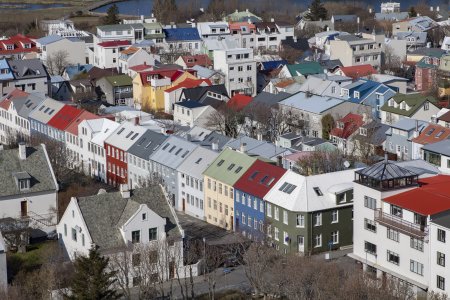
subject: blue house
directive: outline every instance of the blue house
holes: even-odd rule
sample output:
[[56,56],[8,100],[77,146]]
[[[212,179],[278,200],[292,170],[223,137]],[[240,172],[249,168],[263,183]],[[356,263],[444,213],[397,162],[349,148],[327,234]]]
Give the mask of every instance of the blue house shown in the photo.
[[235,230],[239,232],[250,239],[257,240],[263,238],[266,227],[265,218],[265,208],[264,197],[284,174],[286,170],[273,164],[259,160],[256,160],[252,165],[241,177],[234,185],[234,192]]
[[346,100],[354,103],[358,103],[367,105],[372,108],[372,116],[375,118],[381,118],[380,109],[384,103],[397,93],[394,87],[391,87],[381,83],[370,80],[364,79],[360,79],[352,83],[342,87],[341,94]]
[[0,91],[2,96],[3,94],[3,87],[6,87],[8,82],[12,81],[14,78],[9,65],[6,59],[0,59]]

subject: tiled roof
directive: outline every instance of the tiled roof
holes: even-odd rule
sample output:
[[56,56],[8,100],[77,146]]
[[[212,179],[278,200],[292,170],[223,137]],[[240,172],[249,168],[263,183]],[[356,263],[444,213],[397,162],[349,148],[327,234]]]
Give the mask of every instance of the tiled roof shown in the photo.
[[[3,55],[8,55],[13,54],[24,53],[37,52],[38,50],[34,41],[31,39],[23,35],[19,34],[4,40],[0,40],[0,54]],[[31,46],[29,48],[25,48],[26,43],[27,44]],[[11,46],[12,44],[13,49],[8,49],[8,45]]]
[[201,41],[201,39],[198,31],[197,28],[170,28],[168,29],[163,29],[163,30],[166,35],[166,41],[172,42],[173,41]]
[[450,210],[450,176],[442,175],[438,175],[436,176],[430,177],[418,180],[420,184],[417,188],[383,199],[383,201],[403,208],[410,211],[426,216],[436,214],[445,211]]
[[239,111],[243,109],[249,104],[252,102],[253,98],[250,96],[245,95],[241,94],[235,94],[234,96],[230,98],[226,105],[230,108],[234,110]]
[[83,110],[67,127],[65,130],[65,131],[70,133],[76,136],[78,136],[78,126],[82,121],[87,120],[97,119],[101,117],[87,111]]
[[331,130],[330,135],[345,139],[346,139],[351,135],[363,125],[363,116],[357,114],[349,113],[344,117],[338,120],[337,119],[337,123],[343,123],[343,128],[336,127]]
[[60,110],[48,121],[47,125],[60,130],[65,130],[69,124],[77,118],[82,112],[83,111],[75,107],[68,105],[64,105],[64,107]]
[[414,142],[423,145],[434,143],[443,140],[447,139],[450,135],[450,128],[446,128],[442,126],[435,124],[429,124],[420,134],[420,135],[412,140]]
[[188,68],[192,68],[194,66],[199,65],[204,67],[208,67],[212,66],[212,62],[208,55],[204,54],[200,54],[196,55],[193,55],[181,56],[183,60]]
[[345,76],[356,78],[367,76],[373,74],[377,74],[378,72],[374,69],[372,65],[368,64],[356,66],[341,67],[339,68]]
[[105,47],[115,47],[131,45],[131,42],[127,40],[117,40],[115,41],[109,41],[98,43],[98,46]]

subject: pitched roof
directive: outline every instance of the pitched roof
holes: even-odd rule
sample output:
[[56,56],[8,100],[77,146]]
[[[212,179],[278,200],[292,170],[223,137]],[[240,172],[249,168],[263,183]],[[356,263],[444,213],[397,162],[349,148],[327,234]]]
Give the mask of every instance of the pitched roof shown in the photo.
[[302,62],[298,64],[290,64],[286,65],[288,70],[293,77],[297,76],[304,75],[318,74],[323,73],[323,69],[319,62]]
[[197,65],[203,66],[204,67],[208,67],[212,66],[212,62],[208,55],[204,54],[199,54],[195,55],[189,55],[181,56],[181,57],[188,68],[191,68]]
[[290,94],[283,92],[279,92],[278,94],[274,94],[266,92],[263,91],[255,96],[253,99],[252,104],[260,104],[270,106],[276,105],[276,104],[290,96]]
[[450,176],[442,175],[438,175],[436,176],[424,178],[419,180],[419,185],[417,188],[383,199],[383,201],[403,208],[416,213],[426,216],[436,214],[445,211],[450,210]]
[[188,156],[178,167],[177,170],[182,173],[184,173],[199,179],[203,180],[203,173],[206,169],[216,158],[220,154],[216,151],[214,151],[204,147],[196,147]]
[[[20,34],[11,37],[7,39],[1,40],[0,41],[0,55],[9,55],[22,53],[26,53],[37,52],[38,50],[36,46],[36,43],[30,38]],[[13,49],[8,49],[8,45],[10,47],[12,46]],[[29,45],[31,47],[25,47],[25,45]]]
[[356,131],[363,125],[363,116],[358,114],[348,113],[347,115],[337,121],[336,123],[343,123],[343,128],[338,127],[340,126],[335,127],[331,130],[330,135],[345,139],[346,139]]
[[95,67],[90,68],[88,72],[87,71],[88,76],[91,81],[95,81],[101,78],[106,76],[110,76],[118,74],[117,68],[107,68],[103,69],[93,66]]
[[377,71],[372,65],[368,64],[364,64],[364,65],[353,66],[343,67],[339,67],[339,68],[345,76],[346,76],[354,78],[358,78],[366,76],[373,74],[377,74],[378,72]]
[[137,126],[130,122],[123,122],[120,126],[116,128],[116,130],[107,137],[104,142],[105,143],[123,150],[128,151],[133,144],[144,134],[147,129],[141,126]]
[[77,118],[82,112],[83,111],[75,107],[67,105],[64,105],[61,110],[58,111],[47,123],[47,125],[60,130],[65,130],[69,124]]
[[450,111],[447,112],[438,117],[438,121],[439,120],[443,121],[448,122],[450,123]]
[[136,142],[128,149],[128,153],[141,158],[147,161],[152,154],[156,151],[167,138],[166,135],[149,130],[146,130]]
[[124,246],[124,241],[119,228],[136,212],[140,205],[144,204],[158,215],[166,220],[166,232],[168,237],[173,238],[181,237],[173,215],[169,207],[162,190],[158,184],[150,187],[142,188],[131,191],[130,198],[127,199],[122,197],[120,192],[105,193],[87,197],[81,197],[77,199],[80,210],[94,243],[99,246],[101,251]]
[[99,145],[103,147],[104,146],[104,142],[120,125],[120,124],[114,121],[104,118],[99,118],[101,119],[86,120],[85,122],[86,126],[88,126],[92,129],[93,133],[93,137],[91,140],[92,143]]
[[[381,110],[405,116],[410,117],[426,102],[429,102],[432,106],[438,101],[432,96],[426,96],[417,92],[416,94],[397,94],[391,98],[398,104],[399,107],[389,106],[389,101],[386,101],[382,107]],[[400,104],[404,101],[409,108],[408,110],[400,108]]]
[[123,74],[119,75],[117,75],[109,76],[105,77],[105,78],[113,87],[128,86],[132,86],[132,79],[130,76]]
[[262,199],[284,174],[286,170],[278,166],[260,160],[256,160],[244,174],[240,178],[234,185],[234,188]]
[[412,139],[413,142],[416,143],[424,145],[428,144],[433,143],[447,139],[450,137],[450,128],[446,128],[442,126],[435,124],[430,123],[416,138]]
[[[44,145],[40,145],[35,147],[27,147],[26,150],[27,156],[25,160],[20,159],[18,149],[4,150],[0,151],[0,168],[3,172],[0,172],[0,197],[6,197],[14,195],[52,191],[54,192],[58,189],[56,183],[50,163],[47,158],[46,150]],[[29,190],[25,191],[20,191],[15,181],[14,174],[27,172],[31,180]],[[39,203],[34,204],[39,205]]]
[[54,100],[50,98],[47,98],[36,107],[29,115],[30,119],[33,119],[42,123],[45,124],[55,116],[58,111],[62,109],[65,105],[62,103]]
[[395,179],[401,179],[407,177],[411,177],[419,175],[406,168],[400,166],[395,162],[390,161],[386,160],[381,161],[373,165],[355,172],[359,174],[377,180],[381,181]]
[[192,88],[200,86],[204,86],[204,84],[209,85],[207,86],[211,85],[211,81],[208,79],[197,79],[187,78],[181,82],[177,85],[167,89],[163,92],[167,92],[167,93],[180,89],[188,88]]
[[246,154],[253,156],[258,156],[262,158],[271,160],[276,158],[277,156],[282,155],[290,154],[291,151],[283,147],[276,146],[275,144],[262,140],[255,139],[244,135],[239,137],[236,139],[230,140],[225,146],[238,151],[240,150],[241,146],[245,144]]
[[299,92],[293,95],[280,102],[280,104],[287,106],[314,113],[319,114],[334,107],[343,103],[344,101],[336,98],[314,95],[307,95],[307,93]]
[[175,41],[200,41],[201,39],[197,28],[170,28],[166,29],[162,29],[166,35],[166,41],[172,42]]
[[107,41],[99,43],[97,45],[105,48],[108,47],[115,47],[126,46],[131,45],[131,42],[127,40],[116,40],[114,41]]
[[230,98],[226,105],[230,108],[234,110],[239,111],[243,109],[249,104],[252,102],[253,98],[250,96],[245,95],[241,94],[235,94],[234,96]]
[[153,154],[149,159],[163,165],[169,168],[175,169],[187,158],[188,154],[194,150],[198,146],[191,142],[179,137],[173,135],[168,138],[164,142]]
[[35,41],[39,44],[43,46],[48,45],[50,44],[64,39],[65,38],[58,35],[50,35],[41,38]]
[[81,110],[83,111],[66,127],[65,131],[70,133],[76,136],[78,136],[78,126],[82,121],[87,120],[99,119],[100,117],[92,113],[85,110]]
[[47,77],[48,75],[47,71],[44,66],[42,62],[38,59],[25,59],[23,60],[8,60],[8,63],[15,78],[16,79],[25,79],[34,78]]

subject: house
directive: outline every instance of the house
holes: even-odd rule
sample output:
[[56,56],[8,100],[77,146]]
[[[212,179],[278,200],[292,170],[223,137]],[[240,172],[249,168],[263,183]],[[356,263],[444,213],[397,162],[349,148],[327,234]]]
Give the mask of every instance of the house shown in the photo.
[[353,113],[349,113],[342,118],[338,119],[334,127],[329,134],[330,135],[330,139],[337,147],[340,150],[344,153],[353,153],[354,146],[352,137],[355,133],[359,132],[360,127],[365,124],[368,120],[365,120],[363,115]]
[[369,167],[355,172],[354,192],[353,245],[353,253],[348,255],[362,264],[365,272],[378,278],[383,278],[387,276],[407,282],[417,298],[426,297],[428,289],[435,289],[437,277],[431,278],[432,269],[444,269],[436,265],[438,254],[431,251],[436,243],[441,243],[435,236],[438,230],[431,232],[430,222],[437,213],[450,209],[446,191],[449,184],[449,176],[436,175],[437,170],[423,161],[413,161],[410,165],[391,162],[386,159]]
[[56,223],[56,218],[58,185],[44,144],[33,147],[27,147],[25,143],[19,143],[19,148],[0,151],[0,166],[2,170],[0,177],[0,218],[25,219],[30,227],[40,229],[45,234],[53,230]]
[[106,172],[107,182],[109,185],[118,186],[121,184],[127,184],[129,180],[128,175],[128,151],[135,142],[144,134],[146,130],[145,128],[134,124],[130,122],[122,122],[104,141],[104,145],[106,152],[107,174]]
[[259,136],[259,139],[255,139],[247,136],[241,136],[236,139],[229,140],[224,146],[237,151],[243,152],[250,156],[259,157],[266,160],[274,161],[274,162],[279,160],[279,156],[284,156],[292,153],[290,150],[283,147],[276,146],[275,144],[262,140]]
[[440,65],[440,61],[441,55],[436,55],[430,54],[424,56],[416,65],[415,79],[416,91],[426,91],[432,88],[437,84],[436,79],[437,81],[437,71]]
[[74,79],[69,81],[68,84],[68,92],[70,96],[70,100],[74,102],[78,102],[77,97],[79,96],[86,95],[93,98],[100,97],[98,94],[96,96],[95,94],[101,92],[96,89],[92,86],[92,82],[87,78],[83,78],[79,79]]
[[278,76],[280,78],[290,78],[300,76],[308,77],[309,75],[320,74],[324,72],[322,67],[319,62],[300,62],[302,63],[294,64],[288,64],[284,66],[283,67],[280,72]]
[[149,23],[145,23],[143,24],[145,32],[145,37],[144,35],[145,40],[150,41],[152,41],[156,46],[160,47],[163,45],[164,41],[165,35],[163,31],[163,27],[161,23],[157,22],[153,22]]
[[238,151],[225,148],[220,154],[209,166],[203,173],[204,177],[203,181],[206,183],[204,189],[204,199],[206,200],[205,209],[205,216],[208,223],[230,230],[234,230],[235,226],[234,221],[235,212],[234,211],[234,200],[235,194],[233,188],[234,185],[239,179],[250,167],[258,158],[249,156],[243,151]]
[[348,101],[344,101],[337,98],[314,95],[307,93],[299,92],[279,102],[283,112],[290,115],[286,122],[292,129],[300,129],[306,136],[315,137],[322,137],[322,129],[321,120],[323,116],[330,114],[335,118],[346,114],[350,112],[357,113],[369,113],[369,107],[361,104]]
[[397,32],[395,36],[394,35],[394,39],[399,40],[405,40],[406,42],[408,52],[409,51],[417,49],[417,48],[426,47],[427,43],[427,32],[418,32],[409,31],[405,32]]
[[39,50],[39,59],[43,61],[46,66],[49,67],[48,60],[55,59],[58,55],[65,54],[65,59],[68,65],[86,64],[85,46],[85,42],[77,38],[67,38],[57,35],[50,35],[36,40],[36,46]]
[[56,20],[40,20],[39,25],[44,32],[49,35],[58,35],[62,37],[86,37],[91,34],[85,31],[76,29],[73,21],[68,19],[58,19]]
[[259,17],[254,14],[247,9],[245,11],[241,11],[237,10],[234,12],[224,17],[224,21],[231,22],[244,22],[255,23],[262,22],[262,18]]
[[66,66],[66,67],[62,76],[67,80],[71,80],[75,78],[75,77],[79,77],[82,74],[87,74],[87,72],[93,68],[93,65],[91,64],[76,64],[78,65],[74,65]]
[[14,80],[14,76],[6,59],[0,59],[0,90],[2,97],[6,92],[10,92],[9,91],[8,87],[13,80]]
[[419,17],[410,18],[403,20],[399,22],[396,22],[392,24],[392,34],[394,35],[398,32],[405,32],[409,31],[418,32],[425,32],[433,29],[439,26],[438,25],[438,24],[428,16],[417,16]]
[[330,76],[326,76],[322,78],[318,76],[309,76],[302,84],[300,88],[300,92],[309,92],[316,95],[323,96],[327,96],[331,97],[345,99],[341,92],[342,87],[352,82],[352,78],[338,75],[332,75]]
[[415,50],[411,51],[407,53],[406,62],[407,63],[411,65],[415,65],[416,64],[425,57],[435,57],[439,58],[446,54],[445,50],[443,50],[439,48],[433,48],[426,47],[422,48],[419,48]]
[[445,51],[446,51],[450,50],[450,36],[446,36],[445,38],[444,36],[444,39],[442,43],[441,49]]
[[176,101],[180,98],[180,96],[184,89],[189,88],[193,88],[201,86],[210,86],[212,82],[208,79],[198,79],[186,78],[185,80],[176,85],[169,88],[164,91],[164,99],[165,107],[164,111],[169,114],[172,114],[174,110],[174,105]]
[[294,132],[289,132],[284,134],[283,134],[278,137],[276,143],[277,146],[282,147],[296,151],[302,152],[311,151],[333,151],[337,149],[337,147],[329,141],[321,138],[309,137],[303,136]]
[[359,130],[354,133],[353,142],[353,147],[354,155],[360,157],[367,159],[374,157],[383,153],[387,148],[385,144],[386,140],[386,132],[390,129],[390,125],[383,124],[377,120],[373,120],[366,123],[359,127]]
[[267,230],[269,238],[274,247],[284,253],[299,253],[303,256],[335,249],[343,249],[352,244],[352,219],[354,170],[349,170],[310,176],[302,176],[289,169],[277,182],[264,198],[266,203],[265,218],[269,224]]
[[183,67],[183,69],[189,69],[194,67],[195,66],[199,66],[207,68],[212,68],[212,62],[208,55],[204,54],[197,54],[195,55],[183,55],[179,57],[178,58],[174,63],[179,65]]
[[447,128],[450,128],[450,114],[448,111],[444,113],[437,117],[437,122],[438,124]]
[[406,118],[404,118],[391,125],[391,128],[386,131],[386,136],[385,149],[387,152],[394,153],[397,155],[398,160],[408,160],[412,159],[413,153],[413,144],[412,140],[420,135],[423,131],[428,125],[427,122]]
[[178,178],[178,198],[181,202],[182,211],[201,220],[205,220],[205,206],[204,189],[205,185],[203,173],[219,154],[218,149],[214,150],[203,147],[196,147],[177,168]]
[[56,114],[58,112],[65,106],[63,103],[56,101],[50,98],[46,98],[46,99],[38,104],[29,114],[30,127],[31,129],[30,134],[34,136],[38,136],[40,135],[45,137],[49,137],[50,132],[50,128],[47,124]]
[[204,105],[208,105],[214,108],[217,108],[221,106],[225,103],[229,101],[229,96],[224,84],[218,84],[220,85],[200,86],[192,88],[187,88],[183,89],[179,97],[176,102],[177,103],[187,101],[194,101]]
[[135,23],[131,24],[121,24],[107,25],[97,26],[97,33],[94,37],[94,44],[113,41],[120,41],[118,40],[127,41],[132,44],[142,41],[144,38],[144,25],[141,23]]
[[130,41],[126,40],[110,40],[112,41],[107,41],[95,44],[94,47],[94,58],[93,65],[101,69],[110,68],[114,68],[119,69],[119,59],[122,51],[129,47],[131,45]]
[[377,20],[379,22],[388,21],[392,22],[396,22],[404,20],[408,18],[409,17],[409,13],[407,12],[402,12],[398,11],[400,12],[385,12],[375,13],[375,20]]
[[178,190],[179,186],[177,168],[186,160],[188,155],[197,147],[197,145],[185,139],[172,135],[163,142],[150,157],[151,164],[153,165],[153,176],[155,176],[164,187],[167,193],[172,206],[177,210],[182,211],[182,199],[178,198],[179,194]]
[[[230,32],[233,39],[228,39],[232,42],[237,42],[238,45],[234,48],[242,47],[243,48],[254,48],[256,43],[256,25],[247,21],[242,22],[235,22],[229,23]],[[223,50],[232,49],[232,47],[223,47],[220,49],[215,50]]]
[[383,50],[384,39],[384,35],[375,35],[363,34],[363,36],[349,35],[340,35],[335,37],[335,39],[330,41],[330,59],[339,59],[344,67],[368,64],[372,65],[374,68],[379,69],[381,65],[381,54]]
[[154,168],[152,163],[149,158],[164,142],[167,138],[167,135],[150,130],[146,130],[138,140],[135,140],[134,144],[128,149],[128,185],[131,189],[145,187],[151,183],[154,178]]
[[136,47],[132,46],[126,49],[125,49],[120,52],[118,67],[119,73],[129,74],[129,68],[139,65],[144,64],[150,66],[154,66],[160,59],[159,55],[152,54],[141,48]]
[[11,72],[15,79],[9,85],[29,93],[40,93],[46,96],[51,94],[50,76],[42,62],[38,59],[27,59],[23,60],[8,60]]
[[[240,42],[238,38],[242,36],[241,35],[236,35],[232,36],[226,36],[219,39],[212,38],[204,39],[202,44],[202,48],[201,52],[208,55],[209,58],[213,60],[214,58],[214,52],[215,50],[219,50],[234,49],[242,46],[241,40]],[[247,23],[244,23],[249,26],[251,26]]]
[[357,22],[357,16],[355,15],[332,15],[331,20],[335,27],[340,23],[353,23]]
[[66,140],[66,136],[65,131],[72,121],[76,120],[83,111],[83,110],[77,108],[73,106],[68,105],[64,105],[61,109],[57,111],[54,115],[47,123],[48,132],[47,137],[58,141],[64,143]]
[[349,77],[354,79],[358,79],[362,77],[371,76],[375,75],[373,74],[378,74],[377,70],[371,65],[369,64],[364,64],[360,65],[343,67],[338,67],[334,74],[337,75]]
[[118,75],[118,73],[117,68],[104,68],[104,69],[97,67],[94,66],[87,71],[87,78],[90,81],[91,85],[95,86],[97,80],[103,77],[108,76]]
[[187,52],[193,54],[200,53],[202,40],[200,36],[197,28],[167,28],[163,30],[165,37],[166,51],[174,51]]
[[196,101],[184,101],[180,102],[176,102],[174,105],[173,116],[174,120],[182,126],[188,126],[190,127],[197,126],[209,128],[208,123],[209,116],[216,112],[216,110],[213,106],[200,103]]
[[349,33],[345,32],[338,31],[332,30],[327,30],[329,31],[325,31],[317,33],[312,37],[308,39],[308,43],[311,48],[316,49],[323,51],[325,51],[325,53],[329,55],[329,47],[330,41],[334,39],[336,36],[343,35],[349,35]]
[[259,93],[253,98],[253,99],[251,103],[256,106],[271,107],[277,107],[279,102],[290,96],[290,94],[282,92],[281,92],[277,94],[273,94],[263,91]]
[[268,225],[265,220],[265,209],[266,205],[263,199],[286,172],[283,168],[260,160],[256,160],[234,185],[234,200],[235,222],[235,231],[240,233],[251,240],[263,240],[266,235],[266,230]]
[[384,103],[384,104],[381,108],[381,122],[385,124],[392,124],[403,118],[408,118],[420,120],[428,122],[439,112],[439,108],[436,105],[436,101],[433,97],[420,94],[396,94]]
[[230,98],[228,102],[226,103],[227,107],[233,110],[237,111],[241,111],[246,107],[252,102],[253,98],[249,96],[240,94],[235,94],[234,96]]
[[219,71],[212,69],[207,68],[197,65],[193,66],[192,69],[197,72],[197,78],[202,79],[209,79],[212,84],[216,85],[225,83],[225,76]]
[[9,58],[19,60],[24,59],[25,55],[30,58],[37,58],[38,49],[36,46],[36,42],[32,39],[26,36],[19,34],[0,40],[0,58]]
[[450,55],[443,55],[440,60],[440,64],[438,70],[438,92],[440,97],[448,97],[450,94]]
[[59,75],[54,75],[56,76],[51,76],[51,98],[61,101],[72,99],[72,89],[68,81],[61,76]]
[[[182,230],[177,221],[176,217],[170,207],[160,186],[156,185],[146,188],[130,191],[125,184],[119,192],[103,193],[86,197],[72,198],[57,227],[58,239],[61,246],[72,261],[79,255],[87,255],[93,244],[97,247],[101,254],[111,258],[126,255],[130,262],[128,274],[121,276],[128,276],[129,287],[136,286],[140,277],[130,270],[140,266],[150,272],[149,268],[154,268],[154,279],[160,281],[167,281],[176,274],[185,272],[179,269],[183,267],[183,253]],[[152,256],[144,260],[143,255]],[[162,265],[167,266],[159,269],[157,266]],[[166,256],[170,252],[170,259]],[[109,260],[112,265],[114,260]]]
[[369,76],[370,80],[371,80],[382,83],[392,89],[398,92],[398,93],[405,94],[407,93],[407,87],[408,79],[401,77],[385,74],[373,74]]
[[200,35],[202,39],[219,39],[230,34],[230,30],[228,24],[228,22],[221,21],[217,21],[215,22],[197,22],[196,26]]
[[269,22],[259,22],[255,23],[256,30],[255,35],[256,33],[254,47],[250,47],[259,50],[264,50],[275,51],[280,49],[281,42],[289,38],[294,38],[294,25],[287,22],[281,21],[276,21],[272,18]]
[[412,139],[412,156],[411,154],[412,159],[423,159],[423,152],[422,148],[424,145],[431,144],[450,138],[450,129],[436,124],[430,123],[427,127],[423,129],[421,133],[416,137]]
[[116,75],[112,76],[108,76],[101,78],[96,81],[96,87],[101,89],[104,96],[104,100],[111,105],[120,105],[133,106],[133,89],[132,78],[127,75]]
[[235,49],[225,50],[216,50],[214,53],[214,68],[221,71],[225,76],[225,84],[228,94],[232,96],[237,93],[241,93],[246,95],[255,96],[257,89],[257,78],[256,61],[254,60],[252,48],[236,48]]
[[422,154],[423,154],[422,158],[429,163],[436,166],[439,170],[441,172],[445,174],[450,174],[450,144],[448,139],[443,139],[434,143],[430,143],[422,146]]

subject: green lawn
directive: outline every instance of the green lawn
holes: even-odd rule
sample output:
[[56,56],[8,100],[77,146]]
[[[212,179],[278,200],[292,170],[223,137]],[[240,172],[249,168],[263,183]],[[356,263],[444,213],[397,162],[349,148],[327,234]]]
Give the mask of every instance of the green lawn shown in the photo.
[[26,272],[34,270],[40,267],[45,261],[48,257],[49,254],[53,252],[52,248],[56,245],[57,241],[47,241],[38,243],[27,246],[27,253],[9,253],[7,256],[7,260],[8,272],[11,277],[13,277],[20,271],[24,271]]

